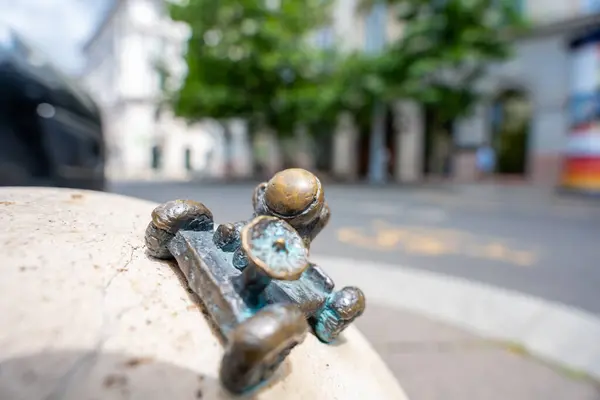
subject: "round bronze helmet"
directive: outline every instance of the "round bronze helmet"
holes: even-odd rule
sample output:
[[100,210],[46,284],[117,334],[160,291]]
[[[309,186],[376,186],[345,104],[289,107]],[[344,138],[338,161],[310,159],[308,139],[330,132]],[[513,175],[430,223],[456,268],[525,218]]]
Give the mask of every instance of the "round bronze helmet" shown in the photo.
[[324,202],[324,193],[320,182],[316,176],[310,172],[306,170],[298,168],[291,168],[279,172],[273,176],[271,180],[267,183],[264,196],[266,206],[275,214],[286,219],[295,219],[302,216],[301,220],[311,219],[317,215],[321,210]]

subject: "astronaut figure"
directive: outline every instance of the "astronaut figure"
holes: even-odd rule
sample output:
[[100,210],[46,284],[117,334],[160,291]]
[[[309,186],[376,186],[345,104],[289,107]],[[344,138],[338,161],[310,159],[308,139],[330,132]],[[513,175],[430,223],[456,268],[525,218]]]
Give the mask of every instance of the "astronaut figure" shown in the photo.
[[311,243],[327,224],[330,218],[330,210],[325,200],[324,193],[321,183],[315,175],[303,169],[293,168],[276,173],[268,182],[259,184],[255,189],[253,196],[253,205],[255,216],[264,215],[277,217],[285,221],[298,231],[308,249]]

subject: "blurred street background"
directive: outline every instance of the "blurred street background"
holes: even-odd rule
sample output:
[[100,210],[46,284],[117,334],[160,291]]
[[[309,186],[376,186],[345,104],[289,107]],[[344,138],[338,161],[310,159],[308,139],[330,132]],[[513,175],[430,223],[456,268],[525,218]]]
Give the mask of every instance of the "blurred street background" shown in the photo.
[[318,236],[310,253],[338,280],[364,286],[369,299],[368,311],[358,325],[395,374],[411,400],[600,399],[600,11],[600,0],[164,0],[0,0],[0,185],[56,186],[103,190],[158,202],[189,197],[207,204],[219,223],[249,218],[252,188],[283,168],[300,167],[314,172],[322,180],[333,215],[329,226]]

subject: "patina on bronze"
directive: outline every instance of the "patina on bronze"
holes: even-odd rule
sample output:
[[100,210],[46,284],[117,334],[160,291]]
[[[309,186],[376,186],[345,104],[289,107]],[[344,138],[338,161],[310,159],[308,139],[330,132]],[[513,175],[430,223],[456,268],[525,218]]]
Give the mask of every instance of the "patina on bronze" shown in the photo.
[[347,287],[335,292],[333,280],[319,267],[308,260],[310,243],[329,221],[330,213],[320,180],[309,171],[294,168],[279,172],[269,182],[261,183],[255,188],[252,198],[254,214],[251,220],[220,224],[215,230],[212,213],[203,204],[189,200],[175,200],[160,205],[153,212],[145,237],[149,255],[163,259],[175,258],[190,287],[201,299],[208,313],[227,341],[225,353],[220,370],[221,383],[232,392],[238,394],[252,390],[269,379],[292,349],[303,341],[310,327],[320,340],[327,343],[334,341],[345,328],[365,311],[365,298],[363,292],[355,287]]

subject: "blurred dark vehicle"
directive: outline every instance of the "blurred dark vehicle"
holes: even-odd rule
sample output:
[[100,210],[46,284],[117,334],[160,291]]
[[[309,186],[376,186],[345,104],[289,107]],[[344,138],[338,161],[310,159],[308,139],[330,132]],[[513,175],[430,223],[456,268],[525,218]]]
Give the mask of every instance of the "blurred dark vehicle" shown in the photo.
[[44,56],[11,29],[0,25],[0,186],[46,186],[67,187],[96,190],[103,190],[105,185],[105,149],[100,110],[93,100],[70,79],[47,61]]

